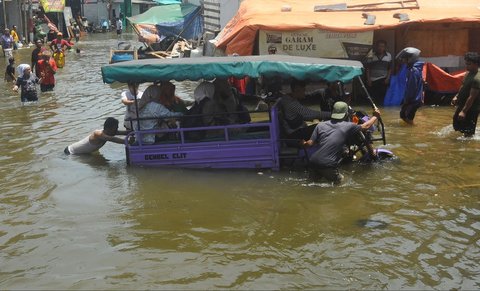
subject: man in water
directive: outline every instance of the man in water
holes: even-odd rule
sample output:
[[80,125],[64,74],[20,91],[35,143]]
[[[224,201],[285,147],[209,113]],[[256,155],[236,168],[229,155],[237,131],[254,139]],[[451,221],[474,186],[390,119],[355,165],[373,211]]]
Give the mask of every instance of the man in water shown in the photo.
[[464,57],[467,73],[464,78],[463,83],[456,96],[452,100],[451,105],[456,106],[457,108],[453,117],[453,126],[455,130],[463,133],[465,137],[472,137],[475,133],[477,121],[480,109],[480,100],[479,96],[480,90],[480,72],[479,74],[480,56],[475,52],[467,52]]
[[[355,141],[358,142],[363,135],[360,131],[365,131],[373,125],[381,115],[377,108],[373,113],[373,116],[367,121],[359,125],[351,122],[347,120],[349,107],[345,102],[339,101],[334,104],[331,116],[331,120],[319,123],[316,127],[312,135],[308,141],[303,141],[303,145],[308,147],[318,143],[320,148],[310,157],[310,163],[315,173],[320,175],[328,180],[337,184],[343,180],[343,176],[338,172],[338,167],[344,155],[345,150],[345,146],[350,144]],[[374,157],[375,153],[371,144],[367,144],[369,154]]]
[[32,51],[31,56],[31,68],[36,74],[38,77],[40,74],[40,73],[37,68],[37,63],[40,57],[40,54],[44,48],[43,49],[43,44],[42,40],[39,39],[35,41],[35,49]]
[[98,129],[94,131],[89,135],[83,139],[68,146],[64,149],[64,153],[68,155],[72,154],[76,155],[81,154],[89,154],[94,152],[98,150],[108,141],[120,144],[124,144],[125,143],[124,139],[114,136],[117,135],[125,135],[129,132],[125,131],[119,131],[118,128],[119,121],[116,118],[109,117],[105,120],[103,130]]
[[73,45],[73,43],[72,43],[68,40],[63,39],[63,34],[60,32],[57,33],[57,38],[51,41],[51,42],[49,45],[49,46],[53,53],[58,52],[62,52],[66,49],[70,49]]
[[13,38],[10,34],[10,30],[7,28],[4,29],[4,34],[0,36],[0,44],[1,44],[4,55],[5,57],[6,55],[6,50],[10,52],[10,57],[11,55],[11,51],[10,51],[13,47],[13,42],[14,42]]
[[401,119],[408,124],[413,125],[414,118],[417,111],[423,104],[423,81],[422,72],[424,63],[418,61],[419,56],[421,51],[412,47],[407,47],[400,52],[397,56],[397,60],[406,65],[407,70],[406,75],[406,82],[404,96],[400,113]]

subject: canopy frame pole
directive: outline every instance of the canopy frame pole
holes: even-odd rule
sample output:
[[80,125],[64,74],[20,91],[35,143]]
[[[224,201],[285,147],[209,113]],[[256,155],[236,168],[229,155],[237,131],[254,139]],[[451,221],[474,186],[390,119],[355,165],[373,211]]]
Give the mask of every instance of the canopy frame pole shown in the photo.
[[[357,76],[357,78],[359,81],[365,93],[368,100],[371,104],[371,105],[374,110],[378,110],[378,108],[375,104],[368,91],[366,88],[361,76]],[[380,124],[381,129],[381,133],[383,144],[386,145],[386,139],[385,135],[384,124],[382,119],[379,115],[378,119],[378,123]]]

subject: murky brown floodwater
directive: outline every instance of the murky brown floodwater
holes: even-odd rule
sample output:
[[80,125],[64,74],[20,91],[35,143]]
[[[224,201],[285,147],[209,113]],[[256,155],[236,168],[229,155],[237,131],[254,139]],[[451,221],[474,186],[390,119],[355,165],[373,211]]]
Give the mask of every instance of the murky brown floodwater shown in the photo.
[[[398,108],[382,109],[387,130],[388,147],[398,155],[399,161],[364,167],[354,165],[343,168],[348,182],[339,187],[309,181],[305,173],[240,171],[214,171],[134,168],[126,166],[123,146],[109,143],[96,155],[84,157],[64,156],[63,148],[102,125],[105,117],[112,116],[122,119],[124,110],[118,98],[124,86],[102,84],[99,67],[107,63],[110,47],[116,46],[116,39],[109,39],[113,34],[93,34],[79,44],[84,52],[79,55],[69,53],[65,67],[57,75],[58,82],[54,92],[41,95],[39,104],[21,107],[19,97],[3,81],[0,114],[1,146],[0,165],[0,288],[5,289],[401,289],[480,289],[480,170],[479,166],[480,136],[464,141],[451,128],[450,119],[454,109],[447,107],[424,107],[418,113],[415,127],[404,126],[398,119]],[[16,53],[17,63],[29,62],[31,50],[25,49]],[[368,219],[387,223],[378,225],[360,223]],[[2,58],[0,68],[6,67]]]

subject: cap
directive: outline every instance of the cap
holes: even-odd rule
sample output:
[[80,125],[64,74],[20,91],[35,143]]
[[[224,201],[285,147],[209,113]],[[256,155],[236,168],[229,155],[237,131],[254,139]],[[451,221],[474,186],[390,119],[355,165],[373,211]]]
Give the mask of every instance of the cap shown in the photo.
[[332,119],[340,120],[344,119],[346,114],[348,111],[348,107],[347,103],[340,101],[338,102],[336,102],[333,106],[333,110],[331,116]]

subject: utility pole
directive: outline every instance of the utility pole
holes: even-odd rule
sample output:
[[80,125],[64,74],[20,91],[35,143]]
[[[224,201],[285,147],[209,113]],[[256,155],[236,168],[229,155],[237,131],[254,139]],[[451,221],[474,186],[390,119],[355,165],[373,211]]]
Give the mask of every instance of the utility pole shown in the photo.
[[29,31],[29,42],[32,43],[34,42],[34,37],[33,33],[35,24],[33,21],[32,3],[32,0],[28,0],[28,21],[29,25],[27,26]]
[[[27,12],[27,0],[23,0],[22,7],[23,24],[23,37],[26,41],[27,39],[28,33],[28,29]],[[22,38],[20,41],[22,42]]]
[[7,26],[6,11],[6,9],[5,0],[1,0],[2,2],[3,13],[4,27],[5,29]]

